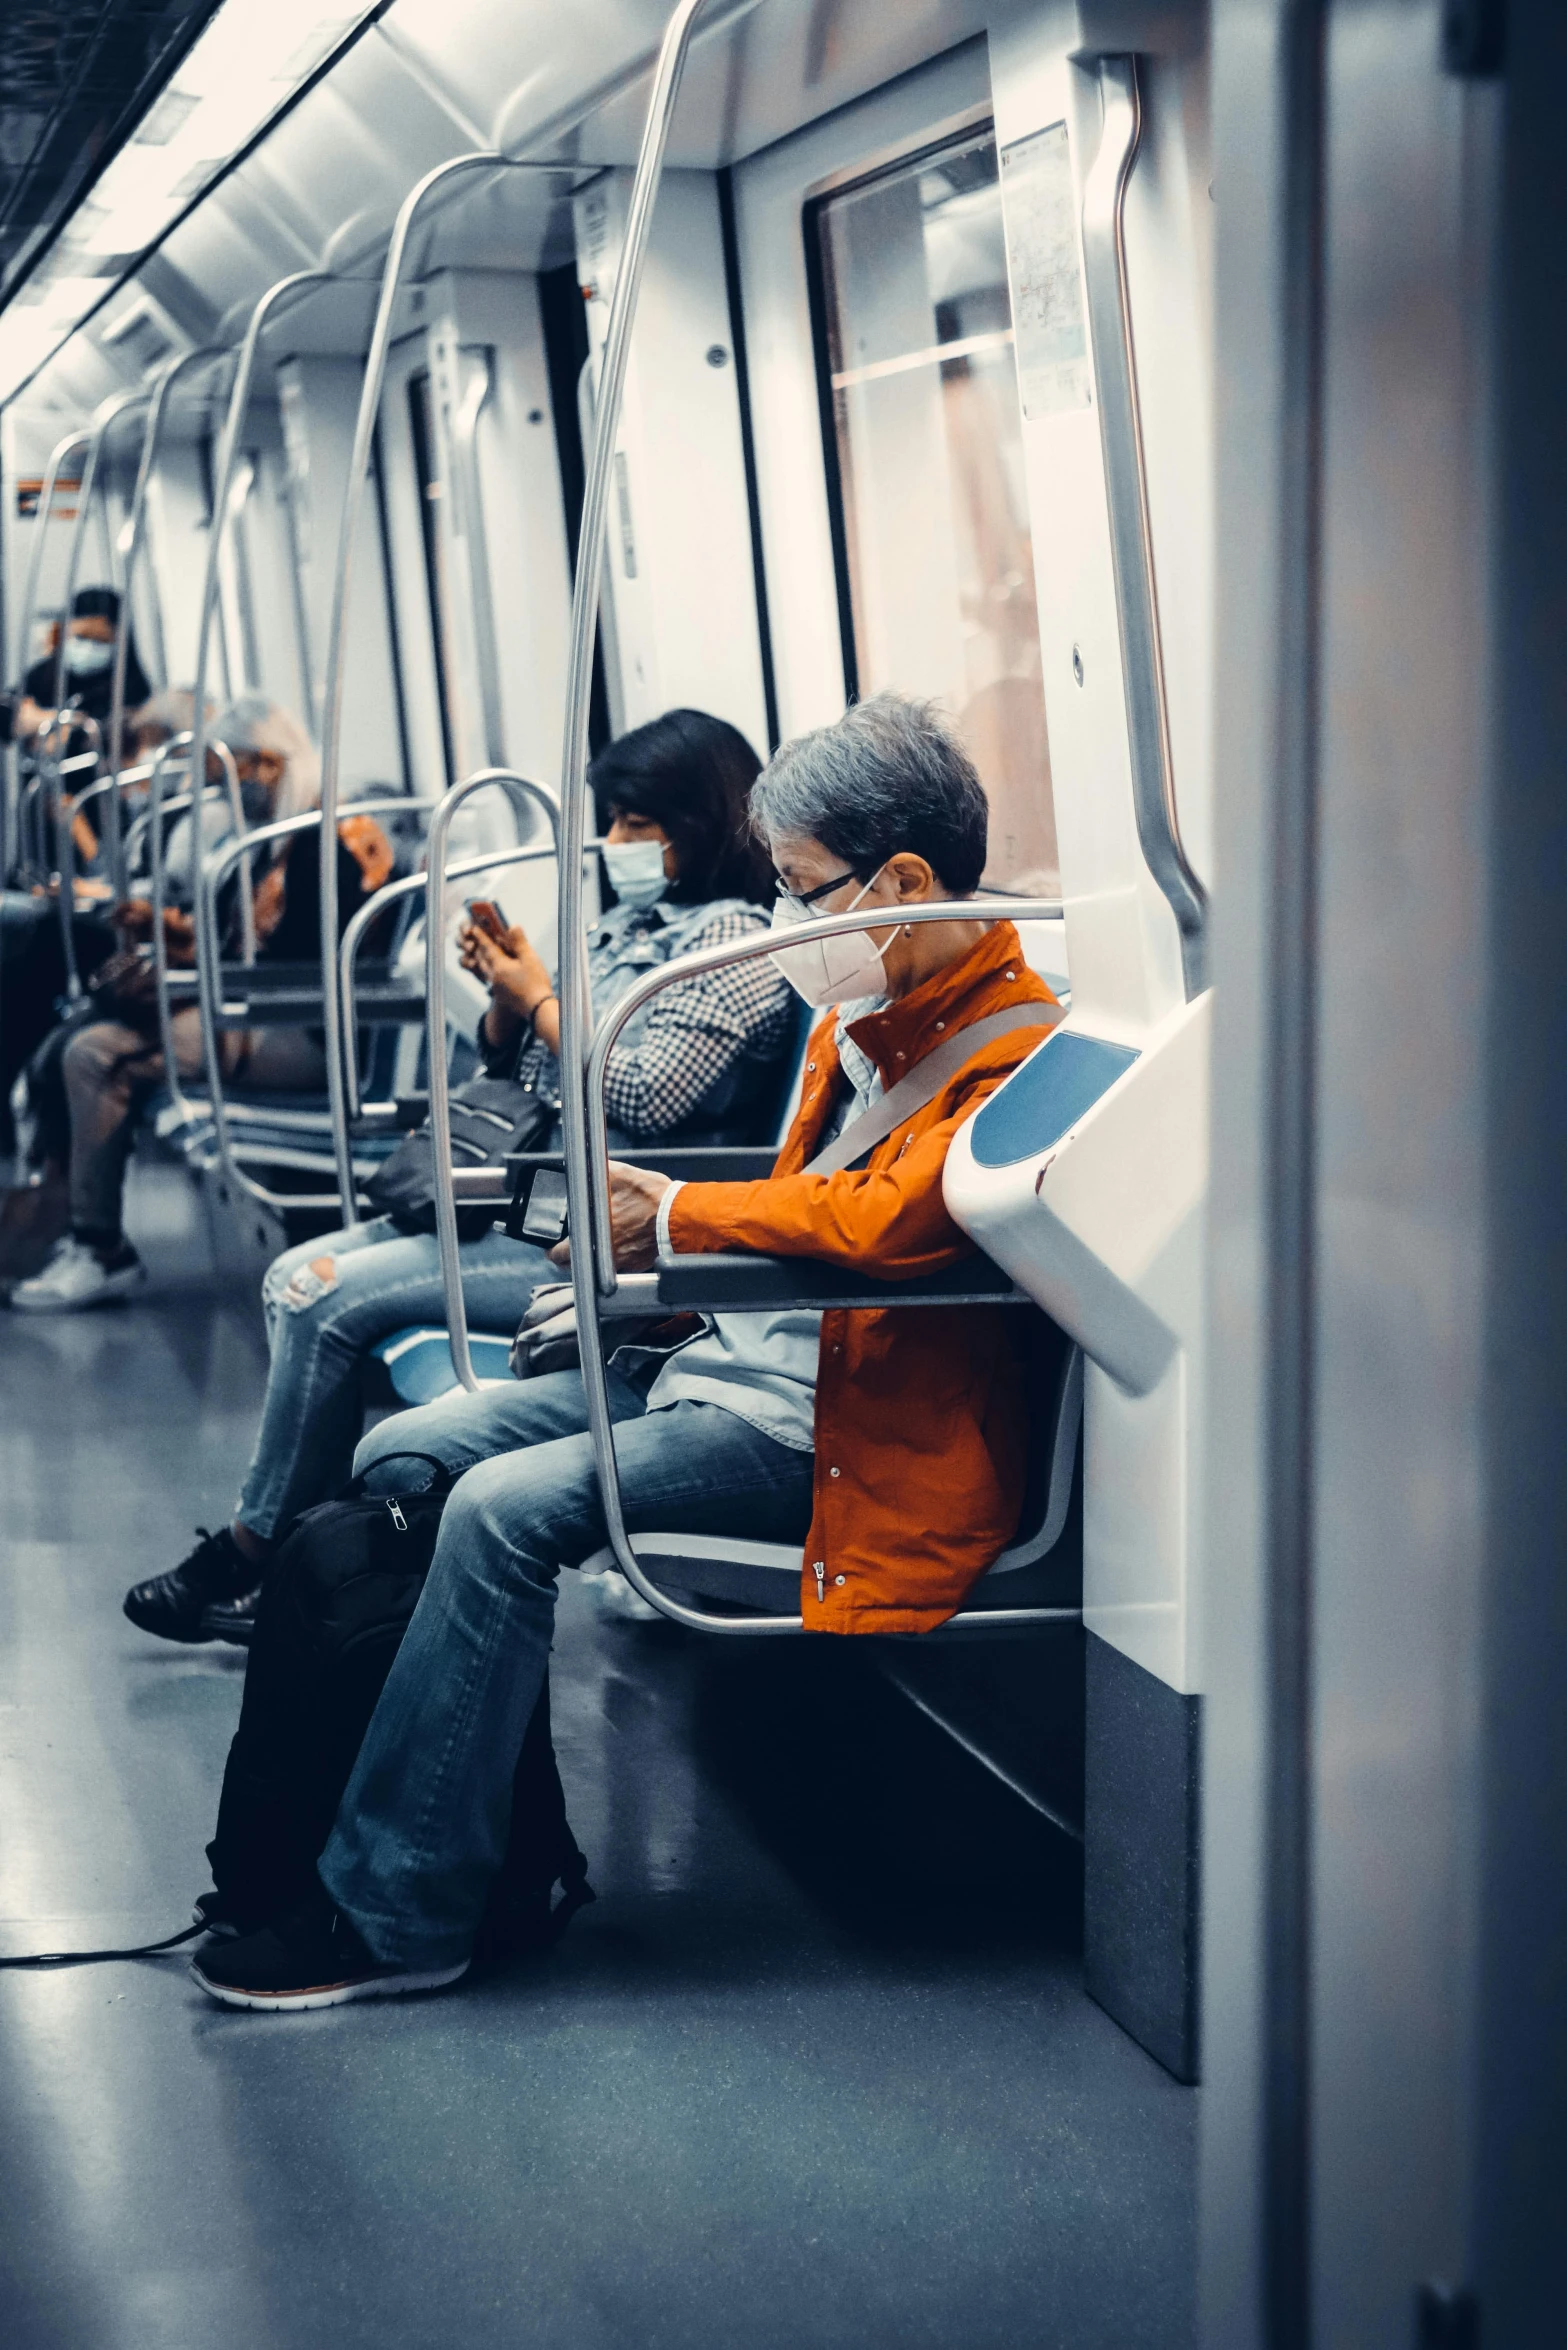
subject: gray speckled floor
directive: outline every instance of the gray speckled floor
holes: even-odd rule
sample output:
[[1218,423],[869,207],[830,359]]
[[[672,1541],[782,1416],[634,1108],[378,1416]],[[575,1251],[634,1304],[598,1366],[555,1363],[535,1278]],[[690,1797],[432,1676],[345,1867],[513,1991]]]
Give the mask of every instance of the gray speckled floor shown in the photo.
[[[707,2350],[882,2350],[1170,2350],[1191,2340],[1195,2104],[1080,1993],[1074,1855],[833,1644],[715,1650],[666,1628],[602,1626],[568,1577],[554,1687],[557,1736],[571,1812],[600,1896],[546,1961],[446,1998],[280,2019],[217,2012],[171,1960],[0,1978],[0,2332],[12,2350],[490,2350]],[[161,1278],[150,1302],[55,1323],[0,1316],[0,1773],[0,1949],[145,1937],[184,1922],[240,1693],[237,1654],[159,1647],[119,1616],[123,1587],[182,1554],[194,1523],[222,1521],[253,1426],[263,1358],[249,1307],[215,1296],[176,1181],[137,1170],[131,1217]]]

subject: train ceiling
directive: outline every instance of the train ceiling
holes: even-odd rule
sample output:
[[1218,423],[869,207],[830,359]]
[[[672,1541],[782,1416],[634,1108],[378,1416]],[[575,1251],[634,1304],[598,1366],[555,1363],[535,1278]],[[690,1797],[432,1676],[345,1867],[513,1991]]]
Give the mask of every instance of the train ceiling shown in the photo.
[[[394,4],[321,19],[341,44],[254,145],[93,297],[79,321],[66,317],[48,348],[6,345],[16,306],[0,314],[0,402],[25,390],[27,410],[80,417],[108,393],[138,381],[168,351],[237,338],[246,311],[268,284],[289,271],[324,266],[361,280],[375,276],[400,199],[423,172],[450,156],[481,147],[562,160],[561,181],[526,173],[471,187],[434,228],[420,263],[539,267],[569,256],[568,192],[592,168],[634,161],[654,58],[672,0],[394,0]],[[982,30],[994,0],[901,0],[890,9],[851,0],[715,0],[692,48],[668,160],[707,169],[751,153]],[[368,296],[302,308],[298,347],[358,349]],[[224,0],[206,37],[234,39],[235,12],[263,10],[266,26],[298,0]],[[70,224],[22,292],[46,316],[51,271],[69,263]]]

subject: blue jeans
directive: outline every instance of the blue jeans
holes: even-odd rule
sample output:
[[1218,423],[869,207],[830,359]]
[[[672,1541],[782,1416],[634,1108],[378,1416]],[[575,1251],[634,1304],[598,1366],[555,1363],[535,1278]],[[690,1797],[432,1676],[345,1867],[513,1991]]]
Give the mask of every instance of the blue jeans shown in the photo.
[[[512,1775],[548,1664],[558,1567],[581,1564],[606,1539],[580,1374],[572,1370],[471,1396],[461,1392],[378,1425],[363,1441],[354,1464],[385,1492],[417,1490],[428,1473],[394,1457],[401,1449],[427,1452],[462,1474],[447,1504],[429,1577],[380,1699],[319,1866],[323,1883],[381,1963],[441,1967],[466,1959],[508,1840]],[[778,1443],[723,1407],[689,1400],[648,1414],[641,1391],[611,1372],[610,1387],[626,1519],[631,1530],[663,1529],[779,1540],[803,1539],[811,1514],[813,1456]]]
[[[346,1481],[363,1422],[361,1379],[365,1351],[403,1326],[446,1321],[435,1236],[401,1234],[389,1216],[308,1241],[278,1255],[268,1270],[261,1289],[271,1357],[261,1425],[234,1514],[242,1525],[269,1541],[300,1511],[326,1499]],[[492,1230],[461,1247],[464,1298],[470,1323],[476,1329],[513,1332],[539,1282],[561,1279],[542,1249]]]

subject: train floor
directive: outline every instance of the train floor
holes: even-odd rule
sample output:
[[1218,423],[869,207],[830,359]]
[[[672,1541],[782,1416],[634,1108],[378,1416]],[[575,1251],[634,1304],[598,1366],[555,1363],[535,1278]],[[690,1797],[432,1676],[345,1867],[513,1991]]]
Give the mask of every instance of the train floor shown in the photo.
[[[0,1977],[0,2331],[10,2350],[596,2350],[1175,2350],[1193,2335],[1195,2104],[1082,1993],[1076,1852],[835,1643],[706,1644],[671,1627],[604,1623],[571,1576],[564,1577],[554,1687],[556,1735],[571,1816],[599,1896],[549,1955],[469,1990],[284,2018],[221,2012],[190,1983],[182,1956]],[[138,1165],[129,1216],[156,1278],[145,1300],[59,1321],[0,1315],[0,1770],[0,1951],[121,1944],[186,1923],[241,1689],[238,1651],[158,1645],[120,1615],[123,1588],[183,1555],[195,1523],[223,1523],[253,1431],[265,1360],[258,1314],[216,1282],[181,1177]]]

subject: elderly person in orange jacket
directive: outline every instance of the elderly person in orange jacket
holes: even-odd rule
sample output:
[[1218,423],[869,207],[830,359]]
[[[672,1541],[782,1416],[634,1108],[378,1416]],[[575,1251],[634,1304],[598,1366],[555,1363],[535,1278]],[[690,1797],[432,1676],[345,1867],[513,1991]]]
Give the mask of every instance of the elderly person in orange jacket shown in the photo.
[[[754,789],[752,810],[778,871],[783,918],[886,905],[887,928],[780,948],[779,965],[809,1002],[830,1008],[810,1038],[801,1104],[771,1179],[743,1184],[677,1184],[644,1170],[612,1169],[616,1260],[645,1269],[658,1254],[745,1249],[810,1257],[893,1278],[930,1273],[970,1252],[941,1198],[944,1155],[960,1123],[1049,1033],[1056,1000],[1024,962],[1016,932],[963,904],[948,923],[900,924],[899,910],[934,899],[970,900],[985,863],[988,806],[970,759],[929,708],[886,694],[781,749]],[[462,1976],[508,1836],[513,1770],[547,1668],[557,1568],[587,1558],[606,1540],[580,1375],[562,1371],[475,1396],[463,1392],[381,1424],[362,1444],[356,1466],[390,1494],[419,1483],[418,1453],[462,1472],[448,1503],[430,1575],[378,1705],[320,1864],[321,1896],[295,1916],[204,1950],[195,1977],[218,2000],[248,2007],[309,2007],[442,1985]],[[929,1630],[947,1618],[1012,1536],[1023,1496],[1025,1431],[1022,1369],[1000,1308],[718,1315],[673,1357],[612,1362],[609,1383],[627,1527],[806,1542],[802,1604],[808,1629],[849,1633]],[[941,1043],[982,1021],[988,1036],[926,1104],[839,1172],[810,1173],[809,1161]],[[1032,1007],[1039,1017],[997,1032],[992,1015]]]

